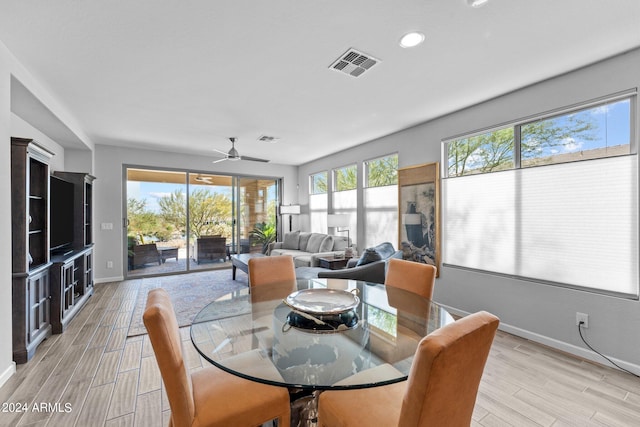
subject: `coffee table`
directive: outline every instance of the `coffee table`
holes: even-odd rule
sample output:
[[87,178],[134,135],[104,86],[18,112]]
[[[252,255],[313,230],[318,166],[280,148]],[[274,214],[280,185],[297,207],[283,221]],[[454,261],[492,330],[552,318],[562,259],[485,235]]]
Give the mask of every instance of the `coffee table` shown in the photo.
[[236,278],[236,269],[238,268],[242,271],[248,274],[248,263],[249,259],[254,258],[259,258],[267,256],[260,253],[244,253],[242,254],[237,254],[231,255],[232,269],[232,279],[235,280]]

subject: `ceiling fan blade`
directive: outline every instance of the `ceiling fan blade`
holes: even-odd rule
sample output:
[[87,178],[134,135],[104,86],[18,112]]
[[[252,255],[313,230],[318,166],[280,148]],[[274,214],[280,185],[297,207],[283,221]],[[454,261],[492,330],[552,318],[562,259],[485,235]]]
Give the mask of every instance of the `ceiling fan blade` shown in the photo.
[[213,163],[218,163],[223,161],[228,160],[225,156],[224,158],[219,159],[212,162]]
[[228,153],[214,148],[213,151],[214,151],[221,154],[225,156],[227,156]]
[[259,162],[269,162],[270,160],[265,159],[257,158],[246,156],[241,156],[241,160],[245,160]]

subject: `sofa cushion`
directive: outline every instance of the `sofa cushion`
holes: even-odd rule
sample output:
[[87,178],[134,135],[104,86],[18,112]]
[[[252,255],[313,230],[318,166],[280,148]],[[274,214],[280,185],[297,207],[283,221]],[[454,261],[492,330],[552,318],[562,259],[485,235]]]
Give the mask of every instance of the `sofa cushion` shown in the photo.
[[295,232],[286,233],[284,237],[283,246],[281,246],[285,249],[299,249],[299,236],[300,232],[299,231],[295,231]]
[[306,249],[307,252],[313,253],[317,253],[320,251],[320,247],[323,241],[327,235],[323,234],[316,233],[312,233],[309,239]]
[[311,254],[306,254],[304,255],[299,255],[294,257],[294,265],[296,268],[299,267],[310,267],[311,263]]
[[371,263],[382,259],[382,257],[375,247],[373,248],[369,248],[365,249],[365,250],[356,264],[356,267],[359,266]]
[[329,235],[327,235],[322,241],[319,248],[318,252],[327,252],[332,250],[334,245],[334,240],[333,236]]
[[299,239],[298,248],[303,251],[306,251],[309,239],[312,233],[308,232],[300,232],[299,237]]
[[347,248],[348,244],[348,238],[345,236],[333,236],[333,246],[332,250],[335,251],[343,251]]

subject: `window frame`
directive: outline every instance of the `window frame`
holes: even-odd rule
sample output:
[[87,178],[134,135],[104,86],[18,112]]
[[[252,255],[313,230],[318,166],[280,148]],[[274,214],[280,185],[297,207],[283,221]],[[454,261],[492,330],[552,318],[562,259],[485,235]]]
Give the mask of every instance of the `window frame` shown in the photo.
[[[520,173],[535,168],[562,167],[583,162],[600,161],[612,158],[634,157],[637,168],[638,136],[638,96],[636,88],[565,107],[539,114],[469,133],[463,134],[448,138],[442,140],[442,154],[441,170],[445,180],[460,178],[473,180],[475,176],[491,174],[495,172]],[[521,146],[522,127],[528,124],[548,119],[552,119],[575,113],[585,112],[598,107],[610,105],[625,100],[629,100],[629,152],[611,154],[603,150],[604,155],[586,158],[522,166]],[[514,130],[514,152],[515,168],[497,171],[471,173],[460,175],[449,176],[449,144],[454,141],[512,126]],[[489,269],[483,270],[473,266],[446,263],[442,264],[447,267],[484,273],[542,284],[635,300],[640,299],[640,285],[636,276],[636,294],[596,287],[588,284],[580,285],[551,281],[547,279],[523,276],[516,273],[505,273]],[[515,207],[516,227],[522,229],[528,225],[523,221],[517,207]],[[637,203],[632,208],[631,215],[635,215],[635,228],[638,228],[639,209]],[[640,243],[635,235],[635,251]],[[444,198],[453,197],[445,191]],[[443,208],[447,207],[447,203],[444,199]],[[515,240],[522,239],[518,233]],[[522,201],[515,200],[519,207]],[[631,181],[638,185],[637,179]],[[448,252],[444,250],[443,256]]]
[[[487,172],[478,172],[472,174],[500,172],[500,171],[554,165],[576,161],[583,161],[600,158],[615,157],[621,155],[632,155],[637,154],[637,89],[631,89],[579,103],[526,117],[521,119],[499,124],[471,132],[457,135],[443,139],[442,162],[442,176],[446,179],[462,176],[467,176],[473,174],[450,176],[449,171],[449,147],[451,143],[461,139],[467,139],[512,127],[514,132],[514,144],[513,151],[514,167]],[[623,100],[630,100],[630,142],[629,153],[614,155],[606,155],[582,160],[578,159],[565,162],[558,162],[546,164],[525,166],[522,165],[522,135],[521,131],[523,126],[540,121],[556,118],[571,114],[586,111],[601,106],[614,103]]]

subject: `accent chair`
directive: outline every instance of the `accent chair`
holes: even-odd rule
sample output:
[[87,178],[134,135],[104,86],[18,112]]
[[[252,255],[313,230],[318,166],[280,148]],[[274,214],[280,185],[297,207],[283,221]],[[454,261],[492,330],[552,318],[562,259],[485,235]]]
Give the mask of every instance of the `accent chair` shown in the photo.
[[[468,316],[435,331],[421,340],[415,355],[407,381],[384,386],[354,390],[326,391],[320,394],[318,408],[318,427],[378,426],[426,427],[430,426],[469,427],[480,382],[499,321],[498,317],[486,312],[479,312]],[[354,402],[358,402],[358,409],[354,411]]]
[[190,374],[185,365],[179,328],[169,295],[164,289],[158,288],[149,292],[145,311],[143,317],[156,358],[165,387],[171,410],[170,427],[197,427],[259,426],[273,419],[278,419],[278,426],[288,427],[290,423],[290,402],[288,389],[254,382],[230,374],[213,366],[207,367]]

